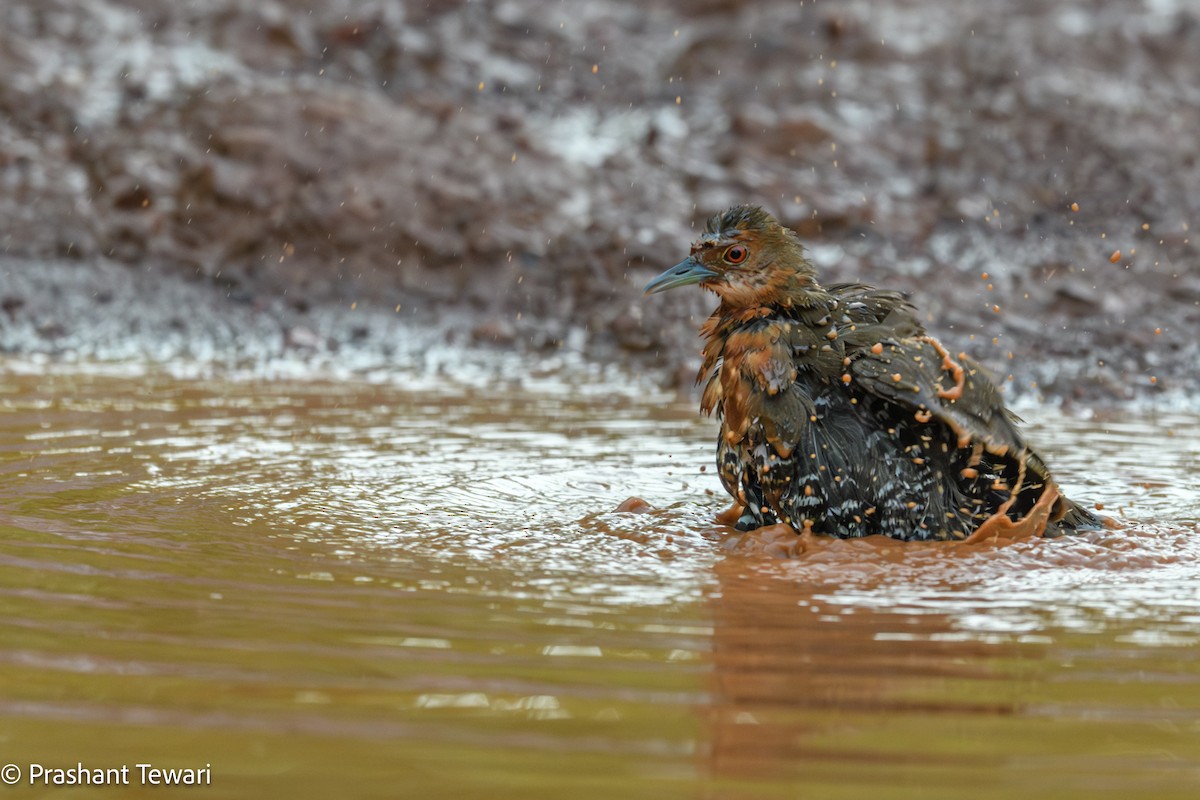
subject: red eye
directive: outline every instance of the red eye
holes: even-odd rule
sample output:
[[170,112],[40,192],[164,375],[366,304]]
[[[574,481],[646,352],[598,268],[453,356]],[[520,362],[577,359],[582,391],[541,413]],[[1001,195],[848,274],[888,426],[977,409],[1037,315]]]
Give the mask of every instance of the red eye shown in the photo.
[[726,250],[723,257],[726,262],[733,264],[740,264],[748,257],[748,249],[742,245],[734,245]]

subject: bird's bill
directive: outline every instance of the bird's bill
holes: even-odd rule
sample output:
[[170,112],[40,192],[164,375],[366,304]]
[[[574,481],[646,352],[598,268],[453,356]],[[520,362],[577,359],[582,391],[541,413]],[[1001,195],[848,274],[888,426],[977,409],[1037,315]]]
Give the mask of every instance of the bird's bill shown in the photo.
[[657,293],[680,286],[700,283],[709,278],[717,277],[717,273],[706,267],[693,257],[690,257],[668,269],[648,283],[644,290],[645,294]]

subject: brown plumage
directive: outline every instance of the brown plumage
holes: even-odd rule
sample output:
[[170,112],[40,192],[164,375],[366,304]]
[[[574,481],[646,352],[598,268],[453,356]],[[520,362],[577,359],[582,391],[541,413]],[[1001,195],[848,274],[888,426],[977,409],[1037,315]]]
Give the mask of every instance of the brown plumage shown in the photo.
[[700,331],[706,342],[697,382],[703,384],[701,411],[718,414],[721,424],[716,458],[723,486],[742,508],[739,529],[784,522],[796,529],[846,538],[880,534],[899,539],[983,539],[998,536],[1054,535],[1099,525],[1098,518],[1061,495],[1045,464],[1026,443],[990,378],[964,353],[953,354],[927,334],[904,295],[856,283],[820,285],[796,235],[757,206],[737,206],[712,218],[685,261],[663,273],[645,288],[648,294],[695,282],[718,295],[720,304]]

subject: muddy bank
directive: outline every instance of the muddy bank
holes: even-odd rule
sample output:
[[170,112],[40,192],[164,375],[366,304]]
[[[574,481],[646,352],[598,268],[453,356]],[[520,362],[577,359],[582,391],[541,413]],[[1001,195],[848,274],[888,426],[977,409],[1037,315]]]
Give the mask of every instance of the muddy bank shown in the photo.
[[[698,222],[733,202],[759,202],[801,231],[828,280],[859,279],[910,290],[936,333],[971,352],[1023,391],[1091,402],[1199,388],[1200,273],[1191,231],[1200,201],[1199,82],[1200,15],[1188,4],[1160,0],[1118,9],[1101,4],[1012,0],[976,9],[948,2],[674,3],[643,9],[616,2],[551,5],[522,0],[489,3],[299,2],[179,4],[165,0],[15,0],[0,8],[0,291],[0,348],[66,354],[106,337],[135,352],[152,351],[182,317],[150,283],[192,287],[205,314],[182,315],[220,359],[228,347],[254,351],[259,324],[271,331],[262,341],[357,346],[396,338],[398,360],[420,350],[421,338],[550,352],[566,347],[602,359],[628,359],[673,381],[696,364],[695,326],[713,302],[696,291],[643,300],[640,285],[682,256]],[[350,307],[375,310],[364,334],[349,334],[327,317]],[[86,313],[111,283],[149,295]]]

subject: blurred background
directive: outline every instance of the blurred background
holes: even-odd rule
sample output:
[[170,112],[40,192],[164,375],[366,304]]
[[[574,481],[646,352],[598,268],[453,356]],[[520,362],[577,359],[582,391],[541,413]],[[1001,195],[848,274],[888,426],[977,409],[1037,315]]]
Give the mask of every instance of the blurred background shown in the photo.
[[[760,203],[802,234],[827,281],[860,279],[911,291],[936,332],[962,345],[1021,390],[1093,401],[1196,386],[1200,278],[1189,228],[1199,206],[1200,15],[1190,3],[1012,0],[976,7],[933,0],[784,2],[592,3],[304,0],[10,0],[0,7],[0,344],[12,351],[82,351],[109,358],[148,350],[168,358],[232,346],[272,350],[365,347],[395,333],[366,312],[379,309],[452,341],[626,359],[687,383],[696,362],[695,326],[714,302],[697,291],[644,300],[639,287],[682,257],[702,220],[735,202]],[[313,308],[352,306],[361,314],[335,322],[312,318]],[[205,321],[177,313],[199,303]],[[164,335],[182,343],[163,351]]]
[[[33,767],[211,769],[206,797],[773,798],[1193,798],[1200,769],[1200,514],[1194,479],[1200,465],[1200,270],[1192,237],[1200,202],[1200,9],[1192,2],[865,0],[615,2],[320,0],[0,0],[0,768],[20,771],[12,797],[63,795],[71,789],[27,782]],[[699,289],[643,298],[644,283],[682,258],[707,217],[734,203],[759,203],[800,232],[825,282],[861,280],[910,292],[935,335],[992,368],[1069,496],[1114,518],[1114,528],[1058,539],[961,545],[740,534],[713,521],[727,499],[712,464],[716,422],[696,413],[697,328],[716,302]],[[88,798],[129,797],[128,786],[90,787]]]

